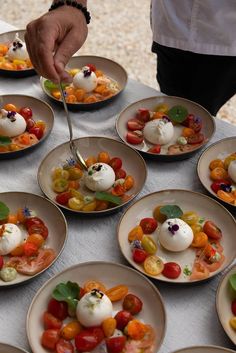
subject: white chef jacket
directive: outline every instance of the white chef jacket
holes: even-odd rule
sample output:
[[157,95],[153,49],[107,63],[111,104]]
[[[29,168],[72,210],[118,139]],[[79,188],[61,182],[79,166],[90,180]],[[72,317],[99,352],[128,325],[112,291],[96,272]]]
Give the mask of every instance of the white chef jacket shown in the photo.
[[153,41],[165,46],[205,54],[217,55],[236,56],[236,0],[152,0],[152,6],[151,19],[153,34]]

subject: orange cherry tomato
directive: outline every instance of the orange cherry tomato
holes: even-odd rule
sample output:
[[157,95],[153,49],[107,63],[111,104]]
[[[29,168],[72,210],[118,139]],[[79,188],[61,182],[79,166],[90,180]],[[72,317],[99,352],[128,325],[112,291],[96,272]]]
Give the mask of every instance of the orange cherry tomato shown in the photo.
[[228,174],[226,170],[223,168],[221,167],[217,167],[213,169],[210,173],[210,178],[213,180],[217,180],[226,179],[228,178]]
[[158,222],[163,223],[166,221],[167,217],[166,215],[162,214],[160,210],[163,206],[164,205],[160,205],[156,207],[155,208],[153,212],[153,216]]
[[18,108],[13,104],[9,103],[5,105],[4,105],[3,109],[8,110],[6,111],[10,111],[19,112],[19,108]]
[[109,299],[113,302],[118,301],[122,299],[128,292],[128,287],[124,285],[118,285],[116,286],[111,288],[104,293],[109,297]]
[[8,217],[8,223],[17,224],[18,220],[18,219],[16,214],[9,214]]
[[45,240],[41,234],[34,233],[29,235],[26,241],[27,243],[31,243],[35,245],[38,248],[40,248],[43,244]]
[[153,116],[152,114],[152,119],[159,119],[164,118],[162,117],[166,115],[166,114],[160,111],[156,111],[158,112],[154,112]]
[[95,289],[99,290],[104,293],[106,292],[106,288],[104,284],[103,283],[96,280],[90,280],[86,281],[83,287],[85,292],[87,293],[88,292],[93,291],[91,290]]
[[108,153],[104,151],[100,152],[98,155],[98,159],[97,157],[98,162],[105,163],[109,164],[110,160],[110,157]]
[[223,168],[224,168],[224,164],[222,160],[218,159],[213,160],[211,161],[209,166],[210,170],[213,170],[218,167]]
[[80,185],[78,180],[69,180],[68,184],[68,188],[77,189],[75,190],[79,189]]
[[130,175],[126,176],[126,177],[123,185],[126,190],[127,191],[131,189],[134,185],[134,178],[131,176]]
[[89,96],[84,99],[84,103],[94,103],[98,101],[98,99],[95,95],[91,95]]
[[66,97],[66,102],[69,103],[76,103],[77,99],[75,95],[73,94],[71,94]]
[[5,56],[8,50],[8,46],[4,44],[0,44],[0,54],[4,56]]
[[218,190],[217,192],[217,196],[222,200],[229,203],[234,203],[235,198],[233,194],[226,192],[222,190]]
[[75,94],[76,97],[78,102],[83,102],[85,97],[86,93],[83,89],[77,89],[74,94]]
[[27,242],[23,244],[24,254],[28,257],[34,256],[37,255],[38,251],[38,247],[33,243]]
[[19,223],[24,223],[26,219],[26,218],[25,216],[22,208],[19,208],[17,211],[17,218]]
[[66,340],[70,340],[74,339],[77,334],[79,334],[82,329],[82,328],[79,322],[77,321],[74,321],[70,322],[63,327],[60,333],[60,336]]
[[112,190],[112,194],[117,196],[121,196],[125,194],[126,190],[126,189],[123,185],[119,184],[117,184]]
[[109,202],[106,201],[96,200],[96,209],[94,210],[99,211],[100,211],[108,209],[109,206]]
[[146,325],[141,322],[138,320],[134,319],[134,320],[129,321],[127,327],[127,335],[132,339],[137,340],[141,340],[144,336],[146,332]]
[[12,256],[20,256],[24,255],[24,249],[23,244],[21,244],[15,248],[11,253]]
[[111,317],[106,319],[102,322],[102,327],[105,337],[111,337],[113,335],[116,328],[117,322],[116,324],[116,319],[115,319]]
[[72,86],[68,86],[65,88],[65,92],[69,95],[75,95],[75,90]]
[[99,77],[103,76],[104,74],[102,70],[96,70],[95,73],[96,76]]
[[194,234],[194,238],[192,243],[191,245],[192,247],[201,248],[207,245],[208,241],[208,235],[207,237],[206,233],[202,232],[198,232]]
[[142,238],[144,233],[143,232],[142,227],[139,225],[135,227],[129,232],[128,237],[129,242],[131,242],[135,240],[140,240],[140,242]]
[[58,89],[54,89],[52,90],[51,91],[51,95],[55,98],[59,100],[61,98],[61,94],[59,90]]
[[97,158],[95,156],[91,156],[87,158],[86,163],[87,167],[89,167],[94,164],[97,163]]
[[187,137],[189,137],[195,134],[195,131],[193,129],[186,127],[185,127],[182,132],[182,136]]

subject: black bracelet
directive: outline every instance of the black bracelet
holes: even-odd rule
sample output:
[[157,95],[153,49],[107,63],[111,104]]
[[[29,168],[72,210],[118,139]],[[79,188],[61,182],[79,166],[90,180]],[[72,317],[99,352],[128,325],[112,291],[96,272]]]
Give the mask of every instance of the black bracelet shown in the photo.
[[74,7],[81,11],[84,15],[86,20],[86,23],[89,24],[91,19],[90,13],[87,9],[87,7],[86,7],[81,4],[76,2],[77,1],[66,0],[64,1],[60,0],[50,6],[49,11],[51,11],[65,5]]

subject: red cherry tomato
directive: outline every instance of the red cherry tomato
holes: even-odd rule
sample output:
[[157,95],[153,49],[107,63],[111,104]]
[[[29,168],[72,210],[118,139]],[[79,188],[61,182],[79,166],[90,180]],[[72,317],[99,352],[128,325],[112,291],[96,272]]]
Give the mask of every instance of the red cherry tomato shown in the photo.
[[145,124],[143,121],[139,120],[140,119],[132,118],[134,119],[130,119],[127,123],[127,128],[132,131],[138,130],[142,130],[144,128]]
[[32,134],[34,134],[37,138],[39,140],[43,137],[44,131],[41,127],[34,126],[34,128],[33,126],[30,130],[29,128],[29,133]]
[[124,336],[119,336],[117,337],[113,337],[106,339],[106,346],[108,353],[121,353],[123,350],[125,346],[126,341],[126,337]]
[[28,131],[35,126],[35,121],[34,120],[29,118],[27,121],[26,130]]
[[109,163],[109,164],[113,169],[115,171],[121,168],[122,166],[122,160],[120,158],[116,157],[115,157],[111,159]]
[[37,255],[38,251],[38,246],[35,245],[35,244],[28,242],[27,242],[23,244],[23,248],[24,254],[25,256],[29,257]]
[[125,170],[121,169],[119,169],[115,171],[116,180],[117,179],[123,179],[126,177],[126,173]]
[[142,309],[143,304],[141,300],[136,296],[132,294],[127,294],[124,299],[123,302],[122,306],[124,310],[128,311],[133,315],[135,315],[139,313]]
[[61,338],[60,338],[56,345],[56,353],[74,353],[74,348],[71,342],[63,339]]
[[181,268],[177,263],[173,262],[169,262],[164,264],[164,270],[163,268],[162,274],[166,277],[171,279],[175,279],[179,277],[181,273]]
[[4,264],[4,260],[3,256],[0,256],[0,270],[1,270]]
[[150,148],[149,148],[148,152],[151,153],[159,154],[161,151],[161,145],[158,144],[154,146]]
[[145,234],[149,234],[153,233],[156,229],[158,224],[156,220],[157,219],[151,218],[144,218],[140,221],[140,225],[142,229]]
[[134,262],[139,263],[143,263],[145,260],[148,254],[145,250],[141,249],[135,248],[133,251],[132,255]]
[[28,233],[31,234],[38,233],[36,234],[41,234],[45,240],[48,236],[48,229],[45,225],[41,224],[35,224],[31,225],[28,229]]
[[60,338],[59,334],[60,330],[52,329],[48,329],[43,332],[41,339],[41,343],[43,347],[47,349],[54,350],[56,347],[56,345]]
[[60,194],[59,193],[56,197],[56,202],[57,202],[62,205],[66,205],[71,197],[72,197],[71,194],[72,193],[67,191],[65,192],[64,192]]
[[79,352],[83,352],[92,351],[98,344],[99,343],[97,337],[94,333],[89,330],[82,330],[75,338],[75,344],[76,348]]
[[89,67],[90,70],[94,72],[96,71],[96,66],[93,64],[88,64],[85,66]]
[[44,328],[47,329],[60,329],[62,326],[62,321],[55,317],[55,316],[48,312],[45,312],[43,315],[43,320]]
[[115,316],[116,324],[117,329],[122,330],[127,326],[128,322],[132,320],[133,318],[132,314],[128,311],[124,310],[120,310]]
[[191,144],[198,144],[203,142],[204,140],[204,135],[201,133],[197,133],[188,137],[187,138],[188,143]]
[[217,194],[218,191],[221,190],[222,190],[222,186],[230,186],[232,185],[230,181],[222,179],[223,180],[220,180],[216,181],[211,184],[211,189]]
[[234,316],[236,316],[236,299],[234,299],[231,305],[231,309]]
[[22,107],[19,112],[19,114],[23,116],[26,121],[29,119],[31,119],[33,115],[31,108],[27,107]]
[[126,141],[131,144],[141,144],[143,141],[143,137],[142,133],[141,135],[135,131],[131,131],[133,132],[128,132],[126,136]]
[[33,225],[44,225],[44,222],[38,217],[30,217],[26,219],[25,224],[25,225],[27,229],[31,227]]
[[221,239],[222,235],[222,233],[220,229],[211,221],[206,221],[203,227],[203,232],[206,233],[209,238],[217,240]]
[[144,108],[140,108],[136,114],[136,117],[137,119],[143,121],[141,122],[146,122],[150,120],[150,111],[148,109]]
[[60,302],[53,298],[49,301],[48,305],[48,309],[47,307],[48,312],[55,316],[56,318],[60,320],[64,320],[68,315],[68,307],[66,302],[60,301]]
[[96,336],[98,344],[104,339],[104,334],[103,330],[99,327],[94,327],[86,329]]
[[202,119],[199,117],[194,116],[193,114],[189,114],[185,120],[182,124],[187,127],[193,129],[196,133],[200,131],[202,127]]

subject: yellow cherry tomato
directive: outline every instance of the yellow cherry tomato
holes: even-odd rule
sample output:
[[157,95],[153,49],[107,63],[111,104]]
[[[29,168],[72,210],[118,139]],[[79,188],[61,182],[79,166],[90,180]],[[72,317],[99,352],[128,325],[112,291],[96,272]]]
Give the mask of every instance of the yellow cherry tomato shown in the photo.
[[72,76],[74,77],[74,76],[82,70],[75,68],[74,69],[70,69],[68,73]]
[[152,237],[148,235],[145,235],[142,237],[141,244],[143,248],[148,254],[153,255],[155,254],[157,250],[157,246],[155,242]]
[[169,109],[168,105],[163,103],[164,104],[160,104],[156,106],[155,111],[157,112],[161,112],[167,114],[167,113]]
[[74,197],[82,201],[84,201],[84,197],[82,193],[72,188],[69,189],[69,190],[72,196],[73,197]]
[[122,299],[128,292],[128,287],[124,285],[119,285],[114,287],[113,287],[106,291],[105,293],[109,298],[112,302],[118,301]]
[[116,328],[116,320],[113,318],[112,317],[105,319],[102,323],[102,327],[105,337],[111,337],[113,335]]
[[100,291],[104,293],[106,292],[106,288],[104,284],[102,282],[95,280],[88,280],[84,283],[83,288],[86,293],[92,291],[94,289],[100,290]]
[[84,202],[82,200],[75,198],[77,197],[73,197],[69,199],[68,204],[69,208],[73,209],[74,210],[78,210],[76,211],[82,210],[83,206],[84,206]]
[[67,170],[69,174],[69,179],[71,180],[75,180],[80,179],[83,175],[83,171],[80,169],[76,167],[71,167],[67,169]]
[[181,217],[181,219],[191,226],[192,225],[196,224],[198,222],[199,218],[199,217],[195,212],[189,211],[190,212],[185,212]]
[[236,330],[236,317],[232,317],[229,322],[230,326],[235,330]]
[[228,170],[229,164],[234,160],[236,160],[236,154],[234,154],[236,153],[232,154],[226,158],[225,158],[224,163],[224,167],[227,171]]
[[54,180],[52,185],[53,191],[57,192],[55,193],[60,193],[66,191],[68,188],[68,180],[67,180],[63,178],[58,178]]
[[201,225],[196,223],[196,224],[191,225],[191,228],[194,234],[198,233],[202,231],[202,226]]
[[93,201],[84,205],[82,209],[82,211],[87,212],[95,211],[97,205],[96,200]]
[[54,180],[60,178],[67,179],[65,180],[69,179],[69,173],[68,171],[61,168],[55,168],[52,173],[52,179]]
[[154,255],[150,255],[145,259],[144,264],[143,262],[145,272],[150,275],[154,276],[158,275],[162,272],[164,268],[164,264],[163,262],[158,256]]
[[72,321],[64,326],[60,332],[60,336],[66,340],[71,340],[75,338],[77,334],[79,334],[82,329],[82,328],[79,322],[77,321]]

